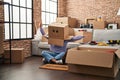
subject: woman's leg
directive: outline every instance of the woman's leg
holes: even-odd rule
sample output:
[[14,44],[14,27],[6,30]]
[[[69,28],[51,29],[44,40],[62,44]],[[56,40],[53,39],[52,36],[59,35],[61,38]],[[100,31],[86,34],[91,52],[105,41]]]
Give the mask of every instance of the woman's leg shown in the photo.
[[42,51],[41,55],[44,57],[47,62],[50,62],[51,59],[54,60],[56,59],[54,57],[57,55],[53,52],[44,50],[45,51]]
[[60,52],[62,53],[55,53],[58,54],[54,57],[57,61],[58,60],[62,59],[65,54],[65,52]]

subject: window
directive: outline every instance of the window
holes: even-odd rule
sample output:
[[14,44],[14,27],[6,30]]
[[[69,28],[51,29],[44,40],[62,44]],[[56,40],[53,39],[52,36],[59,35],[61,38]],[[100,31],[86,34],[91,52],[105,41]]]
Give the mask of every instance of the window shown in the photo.
[[57,15],[57,0],[41,0],[42,2],[42,21],[43,27],[48,27],[48,23],[49,24],[56,21]]
[[[33,37],[32,30],[33,32],[32,23],[32,6],[33,0],[4,0],[4,2],[6,2],[10,3],[10,15],[9,17],[8,5],[4,5],[4,18],[5,22],[4,20],[5,24],[5,40],[9,39],[10,33],[11,35],[11,39],[31,39]],[[11,28],[9,31],[9,24],[10,23]],[[9,18],[10,16],[10,20],[9,22]],[[11,34],[10,32],[11,30]]]

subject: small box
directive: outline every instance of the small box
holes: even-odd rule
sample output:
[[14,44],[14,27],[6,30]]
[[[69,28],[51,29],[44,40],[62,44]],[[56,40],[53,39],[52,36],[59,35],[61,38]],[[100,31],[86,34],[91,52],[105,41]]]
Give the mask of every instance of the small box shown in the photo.
[[57,23],[68,24],[69,27],[73,28],[77,27],[77,20],[75,18],[67,17],[58,17],[56,20]]
[[[11,63],[23,63],[24,61],[24,53],[23,52],[24,48],[11,48]],[[4,63],[10,63],[10,59],[9,61],[10,57],[10,49],[5,49],[4,53],[4,57],[9,60],[4,61],[6,62]]]
[[60,39],[64,40],[68,38],[69,36],[69,28],[67,24],[55,23],[53,23],[49,25],[48,28],[48,34],[49,38]]
[[85,31],[75,30],[75,36],[79,35],[84,36],[85,36],[85,37],[79,40],[78,40],[74,42],[83,43],[87,43],[91,41],[92,41],[92,32]]
[[66,62],[69,66],[68,71],[78,73],[88,74],[101,76],[110,77],[116,77],[117,74],[119,69],[118,67],[118,63],[117,62],[119,57],[120,59],[120,50],[108,48],[93,48],[77,47],[79,48],[75,48],[69,49],[66,57]]
[[93,28],[96,29],[105,29],[106,27],[106,21],[94,21],[93,24]]

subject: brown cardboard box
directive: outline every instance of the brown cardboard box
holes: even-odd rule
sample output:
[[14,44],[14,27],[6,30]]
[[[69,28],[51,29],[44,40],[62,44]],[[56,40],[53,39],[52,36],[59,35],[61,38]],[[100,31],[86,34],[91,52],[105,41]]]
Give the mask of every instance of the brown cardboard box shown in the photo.
[[59,46],[63,46],[64,44],[64,40],[60,39],[50,38],[48,40],[48,44],[56,45]]
[[106,21],[94,21],[93,24],[93,28],[96,29],[105,29],[106,25]]
[[71,48],[73,49],[69,49],[66,57],[66,64],[67,62],[69,66],[69,70],[68,71],[77,73],[81,73],[95,75],[110,77],[115,77],[118,71],[118,66],[117,62],[118,60],[118,56],[120,59],[120,50],[113,49],[99,48],[101,49],[97,48],[99,49],[95,48]]
[[43,36],[42,37],[41,42],[48,42],[48,39]]
[[[48,40],[48,44],[50,44],[60,46],[64,46],[64,40],[62,39],[50,38]],[[65,40],[68,40],[70,39],[74,36],[69,36],[68,39]]]
[[69,28],[69,36],[74,36],[75,34],[74,33],[74,29],[73,28]]
[[49,38],[62,39],[64,40],[68,38],[69,36],[69,28],[67,24],[55,23],[53,23],[49,25],[48,30],[48,34]]
[[68,24],[69,26],[69,27],[73,28],[77,27],[77,20],[75,18],[67,17],[58,17],[56,20],[57,23]]
[[[24,61],[24,53],[23,52],[24,48],[12,48],[11,51],[11,57],[12,61],[10,62],[15,63],[23,63]],[[10,57],[10,50],[9,49],[5,49],[4,56],[5,58],[9,59]],[[9,63],[10,61],[11,60],[7,60],[6,62],[5,60],[5,63]]]
[[85,31],[81,31],[77,30],[75,32],[75,36],[79,35],[84,36],[85,36],[83,39],[75,41],[75,42],[82,43],[87,43],[91,41],[92,41],[92,32]]

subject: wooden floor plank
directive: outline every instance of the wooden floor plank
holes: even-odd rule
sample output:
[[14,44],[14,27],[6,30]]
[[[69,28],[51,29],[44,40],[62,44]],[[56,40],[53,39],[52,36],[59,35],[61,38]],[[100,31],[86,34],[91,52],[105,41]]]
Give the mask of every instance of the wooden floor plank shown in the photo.
[[68,70],[68,66],[66,65],[54,64],[46,64],[41,66],[38,68],[45,69],[58,70],[62,70],[67,71]]

